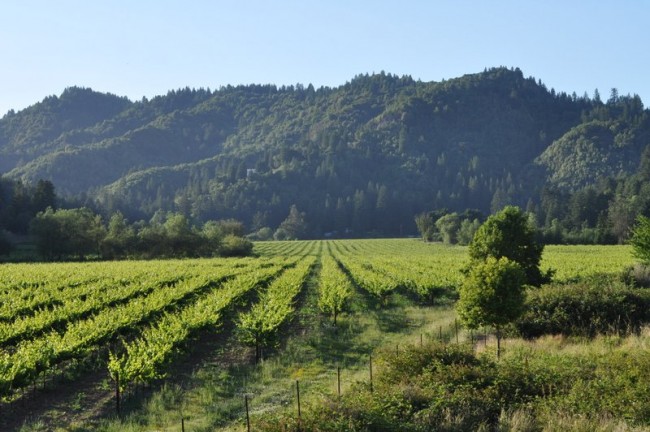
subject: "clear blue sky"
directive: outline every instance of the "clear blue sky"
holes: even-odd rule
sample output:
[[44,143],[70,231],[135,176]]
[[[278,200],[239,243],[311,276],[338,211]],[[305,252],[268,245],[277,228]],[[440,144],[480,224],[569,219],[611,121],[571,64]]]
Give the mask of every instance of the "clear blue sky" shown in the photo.
[[622,94],[639,94],[647,107],[650,103],[650,1],[640,0],[507,0],[456,1],[254,0],[3,0],[0,7],[0,117],[10,109],[20,110],[70,86],[82,86],[135,99],[163,94],[169,90],[187,86],[216,88],[229,84],[270,83],[339,86],[357,74],[384,71],[427,81],[439,81],[497,66],[519,67],[526,76],[533,76],[558,91],[592,94],[597,87],[605,100],[614,86]]

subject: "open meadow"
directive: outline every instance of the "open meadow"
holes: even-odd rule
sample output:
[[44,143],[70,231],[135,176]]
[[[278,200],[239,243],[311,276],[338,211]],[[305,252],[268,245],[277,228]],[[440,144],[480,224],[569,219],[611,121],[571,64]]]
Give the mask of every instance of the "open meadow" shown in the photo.
[[[0,273],[0,430],[144,431],[149,430],[240,431],[257,430],[406,430],[495,430],[644,430],[650,426],[650,394],[646,384],[650,368],[650,338],[643,316],[618,309],[617,320],[598,315],[598,328],[587,316],[589,334],[582,332],[582,321],[563,325],[564,332],[551,330],[560,318],[530,314],[509,330],[502,359],[496,362],[492,329],[470,331],[460,326],[453,307],[468,259],[466,248],[410,239],[256,242],[256,257],[183,260],[1,265]],[[530,293],[531,311],[545,311],[550,300],[578,291],[583,303],[594,292],[608,292],[618,301],[646,302],[646,290],[622,283],[623,270],[634,263],[629,246],[546,246],[541,267],[555,269],[554,284]],[[609,303],[611,310],[627,303]]]

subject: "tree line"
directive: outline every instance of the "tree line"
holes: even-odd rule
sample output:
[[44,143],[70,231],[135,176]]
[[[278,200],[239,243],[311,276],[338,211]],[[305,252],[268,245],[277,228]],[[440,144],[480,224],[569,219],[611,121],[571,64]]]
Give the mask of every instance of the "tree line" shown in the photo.
[[[641,155],[636,172],[630,176],[602,177],[596,182],[573,190],[550,185],[543,187],[538,196],[530,196],[526,206],[521,206],[526,212],[530,222],[537,231],[537,237],[540,242],[548,244],[621,244],[627,242],[638,216],[650,216],[650,145]],[[462,212],[455,212],[444,208],[418,213],[414,219],[418,232],[425,241],[441,241],[452,244],[469,244],[480,223],[486,218],[479,210],[466,210]],[[495,206],[494,211],[500,210],[502,206]]]
[[[73,87],[36,105],[0,118],[0,170],[12,178],[35,183],[40,177],[52,181],[62,195],[107,216],[119,210],[130,220],[148,220],[159,210],[181,213],[199,224],[209,220],[236,218],[252,228],[279,227],[293,203],[309,217],[308,236],[397,236],[416,233],[413,216],[426,210],[446,208],[459,214],[471,207],[489,215],[510,204],[535,212],[538,226],[552,235],[560,230],[566,241],[616,241],[595,230],[600,215],[582,211],[585,199],[595,201],[586,190],[569,210],[566,197],[589,185],[595,188],[605,178],[615,179],[615,189],[602,189],[608,203],[617,192],[618,184],[633,172],[643,149],[649,144],[650,117],[637,96],[622,96],[614,89],[608,99],[555,92],[517,69],[496,68],[441,82],[421,82],[384,73],[360,75],[338,88],[240,86],[209,90],[182,89],[151,99],[134,102]],[[628,205],[622,201],[611,213]]]
[[20,182],[3,179],[0,183],[0,256],[10,254],[18,243],[33,243],[36,254],[27,259],[63,260],[77,259],[174,258],[222,256],[243,256],[252,254],[252,242],[245,238],[244,224],[234,219],[212,220],[197,225],[181,213],[159,211],[148,221],[141,220],[131,223],[118,211],[105,218],[98,210],[86,206],[74,207],[76,203],[63,200],[56,195],[54,186],[50,181],[40,180],[33,187]]
[[200,223],[179,212],[159,210],[148,220],[141,220],[131,223],[119,210],[108,214],[99,207],[66,200],[58,197],[52,182],[41,180],[32,187],[21,182],[3,179],[0,183],[0,256],[11,254],[17,243],[33,243],[37,256],[28,256],[27,259],[63,260],[74,259],[125,259],[180,258],[222,256],[246,256],[252,253],[252,240],[287,240],[307,238],[311,235],[305,213],[292,204],[286,217],[275,230],[265,224],[266,220],[264,213],[259,212],[254,219],[254,223],[249,232],[242,222],[232,218],[213,220]]
[[101,216],[87,208],[57,209],[48,208],[44,212],[39,212],[31,222],[30,229],[39,255],[47,260],[84,259],[89,258],[112,259],[139,258],[143,259],[164,258],[179,258],[225,256],[245,256],[252,253],[252,243],[243,237],[244,231],[242,223],[234,220],[209,221],[200,226],[194,226],[183,214],[159,212],[149,222],[141,221],[131,224],[118,212],[113,214],[105,225]]

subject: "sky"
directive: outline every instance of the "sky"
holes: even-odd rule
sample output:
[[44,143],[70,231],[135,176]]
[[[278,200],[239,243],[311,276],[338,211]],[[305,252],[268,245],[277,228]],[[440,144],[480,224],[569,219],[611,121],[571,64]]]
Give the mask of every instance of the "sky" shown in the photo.
[[297,84],[338,87],[357,75],[383,71],[425,81],[441,81],[499,66],[519,67],[526,77],[533,76],[554,90],[592,96],[596,88],[605,101],[614,87],[620,95],[639,94],[647,108],[650,104],[650,32],[650,0],[475,0],[398,0],[295,0],[2,0],[0,7],[0,117],[13,108],[16,112],[51,95],[60,95],[66,87],[79,86],[140,100],[185,87],[217,89],[228,84]]

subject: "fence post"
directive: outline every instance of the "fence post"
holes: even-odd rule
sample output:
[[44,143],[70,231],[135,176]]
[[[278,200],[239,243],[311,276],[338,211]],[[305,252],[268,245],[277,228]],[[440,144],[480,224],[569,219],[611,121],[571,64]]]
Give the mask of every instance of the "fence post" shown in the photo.
[[298,419],[301,419],[301,410],[300,397],[299,380],[296,380],[296,389],[297,399],[298,415]]
[[115,382],[116,384],[115,390],[116,400],[116,409],[118,416],[120,413],[120,396],[121,398],[120,391],[120,381],[119,372],[116,372]]
[[458,323],[457,319],[455,319],[454,324],[455,328],[455,332],[456,344],[460,343],[459,342],[459,334]]
[[373,380],[372,361],[372,355],[370,355],[369,358],[369,365],[370,383],[370,388],[371,394],[373,391]]
[[341,369],[339,365],[337,368],[337,376],[338,392],[338,396],[340,399],[341,395],[341,373],[340,375]]
[[246,393],[244,396],[245,401],[246,417],[247,427],[247,431],[250,432],[250,424],[249,409],[248,396]]

